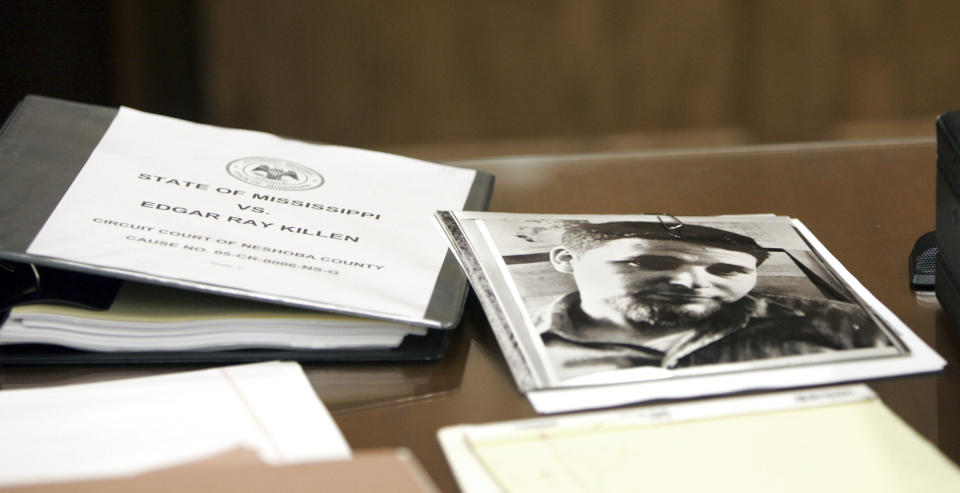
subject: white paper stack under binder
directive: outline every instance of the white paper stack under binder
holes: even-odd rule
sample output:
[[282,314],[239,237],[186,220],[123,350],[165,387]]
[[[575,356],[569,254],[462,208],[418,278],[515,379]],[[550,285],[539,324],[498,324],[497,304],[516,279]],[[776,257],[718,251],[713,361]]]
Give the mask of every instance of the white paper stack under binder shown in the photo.
[[[377,152],[291,140],[264,133],[198,124],[123,108],[117,109],[31,96],[15,109],[0,132],[0,168],[6,177],[0,185],[0,260],[18,285],[7,294],[7,305],[18,305],[0,332],[0,342],[18,345],[0,348],[0,362],[73,361],[197,361],[252,360],[278,357],[277,349],[298,360],[423,359],[440,355],[446,331],[460,320],[467,283],[431,220],[437,209],[485,209],[494,183],[489,174]],[[128,285],[119,289],[120,312],[82,315],[61,309],[31,308],[20,302],[57,300],[62,291],[85,291],[87,283],[51,288],[48,279],[70,277],[63,272],[101,276],[168,288]],[[27,342],[48,343],[109,352],[83,353],[21,345]],[[256,302],[243,305],[226,297]],[[225,322],[213,329],[210,320]]]

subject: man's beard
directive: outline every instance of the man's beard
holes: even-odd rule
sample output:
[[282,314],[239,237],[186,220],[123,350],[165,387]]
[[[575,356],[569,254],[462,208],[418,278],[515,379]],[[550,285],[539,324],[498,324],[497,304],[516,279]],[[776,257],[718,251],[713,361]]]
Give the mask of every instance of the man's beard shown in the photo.
[[607,299],[607,303],[613,306],[629,322],[635,325],[673,327],[695,324],[705,319],[719,310],[721,306],[720,301],[712,300],[705,306],[701,303],[696,307],[684,305],[661,300],[642,298],[635,295],[624,295]]

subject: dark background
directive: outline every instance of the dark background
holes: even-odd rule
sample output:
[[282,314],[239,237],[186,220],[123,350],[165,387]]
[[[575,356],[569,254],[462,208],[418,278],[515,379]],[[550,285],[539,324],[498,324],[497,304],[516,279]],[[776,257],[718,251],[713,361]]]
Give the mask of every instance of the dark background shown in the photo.
[[803,2],[749,0],[647,1],[583,0],[486,1],[428,0],[402,2],[285,0],[112,1],[4,0],[0,2],[0,110],[5,116],[25,93],[34,93],[108,105],[119,104],[201,122],[262,130],[293,137],[445,158],[525,152],[554,152],[722,145],[903,136],[932,136],[936,115],[959,106],[957,86],[960,81],[960,9],[954,1],[814,0]]
[[124,104],[141,109],[194,120],[204,118],[198,67],[197,3],[183,0],[144,1],[2,0],[0,4],[0,112],[6,115],[25,94],[39,94],[113,106]]

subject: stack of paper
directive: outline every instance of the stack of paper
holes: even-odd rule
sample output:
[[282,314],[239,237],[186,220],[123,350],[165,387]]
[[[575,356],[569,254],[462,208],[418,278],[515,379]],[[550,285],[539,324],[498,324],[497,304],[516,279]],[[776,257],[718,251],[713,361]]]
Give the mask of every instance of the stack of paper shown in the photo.
[[539,412],[546,413],[613,406],[649,400],[698,397],[747,390],[799,387],[940,370],[945,361],[874,297],[827,250],[799,220],[770,214],[681,217],[666,215],[554,215],[443,211],[436,215],[474,286],[518,386]]
[[346,347],[396,347],[408,335],[424,335],[428,330],[424,327],[380,321],[326,312],[225,297],[204,293],[190,293],[183,290],[135,282],[125,282],[108,310],[93,310],[61,304],[25,304],[13,308],[0,333],[0,343],[45,343],[97,351],[167,351],[235,349],[249,347],[288,349],[332,349]]

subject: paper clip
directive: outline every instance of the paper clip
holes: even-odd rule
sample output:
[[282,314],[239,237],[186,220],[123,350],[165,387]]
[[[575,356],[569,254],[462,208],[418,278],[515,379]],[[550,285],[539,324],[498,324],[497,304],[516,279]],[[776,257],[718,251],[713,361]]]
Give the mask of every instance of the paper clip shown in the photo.
[[[660,223],[667,232],[670,235],[677,238],[681,237],[680,231],[683,227],[684,223],[675,216],[671,214],[665,213],[667,214],[657,214],[657,218]],[[673,224],[668,224],[663,220],[663,216],[669,217],[673,222]]]

